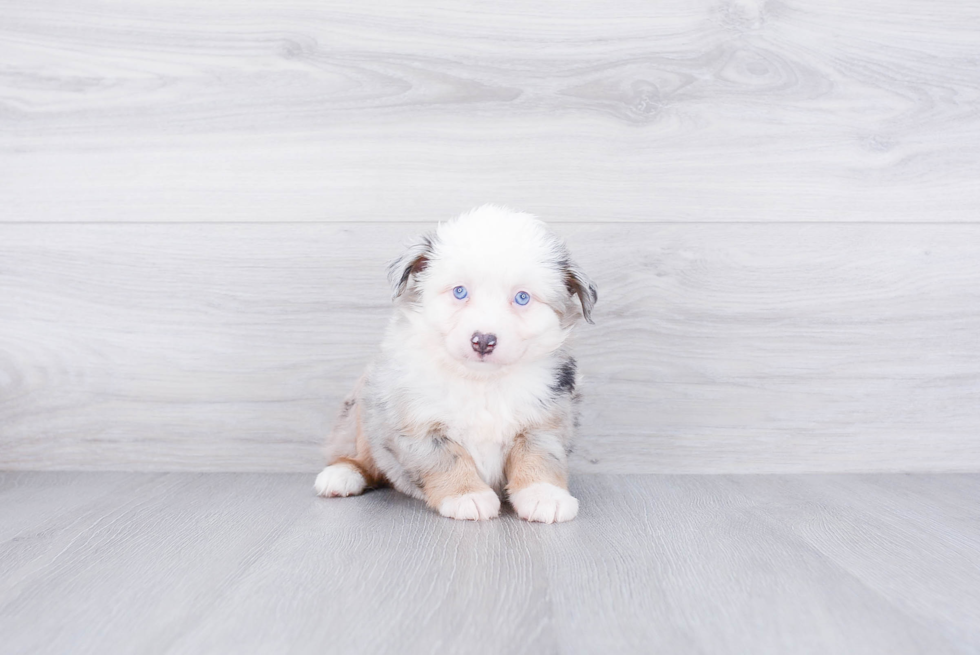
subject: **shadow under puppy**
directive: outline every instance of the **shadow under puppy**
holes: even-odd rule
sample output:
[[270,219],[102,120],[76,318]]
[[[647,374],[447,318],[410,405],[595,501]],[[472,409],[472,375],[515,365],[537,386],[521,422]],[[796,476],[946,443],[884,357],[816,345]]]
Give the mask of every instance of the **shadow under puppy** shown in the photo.
[[577,382],[576,363],[564,346],[574,324],[582,318],[589,322],[597,287],[571,260],[564,244],[533,216],[486,204],[439,226],[435,232],[425,235],[388,269],[394,289],[395,309],[379,353],[346,400],[327,444],[328,465],[318,476],[314,487],[320,496],[350,496],[387,483],[403,493],[422,499],[444,516],[459,519],[482,520],[498,516],[500,509],[499,491],[505,491],[517,514],[524,519],[548,523],[572,520],[578,512],[578,501],[567,492],[569,444],[576,424]]

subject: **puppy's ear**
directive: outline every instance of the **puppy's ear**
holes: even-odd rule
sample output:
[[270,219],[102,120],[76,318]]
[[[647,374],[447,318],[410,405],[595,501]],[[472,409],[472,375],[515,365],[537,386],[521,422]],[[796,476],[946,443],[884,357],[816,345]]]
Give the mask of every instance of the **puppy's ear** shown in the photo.
[[416,242],[412,244],[402,256],[389,264],[388,269],[388,277],[393,289],[393,299],[399,297],[406,289],[412,275],[418,274],[425,269],[433,252],[431,236],[427,234],[421,236]]
[[591,318],[592,309],[597,299],[597,287],[588,275],[572,261],[567,259],[562,262],[562,267],[566,286],[570,294],[577,295],[581,304],[583,317],[589,324],[594,324]]

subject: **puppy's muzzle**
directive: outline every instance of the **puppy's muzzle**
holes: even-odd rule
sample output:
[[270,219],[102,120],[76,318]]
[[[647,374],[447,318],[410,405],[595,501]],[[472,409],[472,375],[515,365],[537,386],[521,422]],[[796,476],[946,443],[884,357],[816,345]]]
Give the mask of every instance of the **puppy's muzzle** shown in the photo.
[[472,349],[482,356],[491,353],[496,345],[497,339],[494,334],[486,334],[479,332],[475,332],[471,338]]

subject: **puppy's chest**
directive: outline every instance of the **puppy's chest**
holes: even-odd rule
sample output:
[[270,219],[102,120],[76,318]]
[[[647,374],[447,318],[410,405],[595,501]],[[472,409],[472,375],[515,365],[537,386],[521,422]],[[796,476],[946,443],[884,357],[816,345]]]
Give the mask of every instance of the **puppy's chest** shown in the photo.
[[431,418],[445,427],[448,437],[464,446],[473,458],[481,477],[492,486],[502,486],[504,464],[516,437],[522,430],[545,421],[549,412],[541,397],[547,391],[531,380],[517,380],[507,384],[489,384],[471,383],[449,386],[442,389],[438,397],[432,399],[434,412]]
[[446,408],[446,426],[449,437],[464,447],[472,457],[482,479],[492,487],[500,490],[504,483],[504,470],[507,457],[518,432],[526,423],[521,419],[527,419],[512,404],[501,398],[491,396],[483,398],[455,398],[451,406]]
[[510,444],[521,429],[533,424],[543,418],[543,412],[534,407],[533,395],[514,389],[485,388],[480,385],[468,385],[447,389],[439,401],[438,421],[446,427],[449,437],[461,443]]

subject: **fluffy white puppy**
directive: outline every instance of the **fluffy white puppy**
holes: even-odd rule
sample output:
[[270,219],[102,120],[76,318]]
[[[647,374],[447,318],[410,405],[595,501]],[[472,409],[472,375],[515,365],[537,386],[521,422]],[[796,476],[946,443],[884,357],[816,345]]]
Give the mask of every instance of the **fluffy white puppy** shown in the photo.
[[520,518],[548,523],[571,520],[578,512],[578,501],[567,491],[567,456],[576,421],[577,377],[575,359],[563,348],[573,326],[581,317],[588,321],[597,296],[595,285],[571,260],[564,244],[533,216],[486,204],[439,226],[435,232],[423,236],[388,270],[394,289],[395,309],[379,354],[345,401],[327,445],[328,466],[316,477],[315,490],[322,496],[351,496],[384,484],[423,500],[445,517],[480,520],[496,517],[501,509],[498,493],[504,491]]

